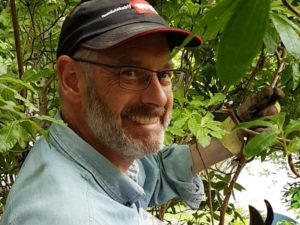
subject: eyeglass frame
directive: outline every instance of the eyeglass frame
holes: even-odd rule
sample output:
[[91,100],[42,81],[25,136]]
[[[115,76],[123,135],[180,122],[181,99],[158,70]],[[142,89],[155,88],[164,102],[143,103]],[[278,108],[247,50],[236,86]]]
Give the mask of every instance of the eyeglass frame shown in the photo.
[[[76,61],[85,63],[89,63],[93,65],[101,66],[110,68],[115,69],[119,69],[119,86],[127,90],[139,91],[144,90],[148,88],[152,80],[152,77],[154,76],[150,76],[150,78],[146,86],[140,89],[133,89],[126,87],[122,86],[121,82],[121,78],[122,70],[128,68],[136,69],[140,69],[146,71],[156,74],[159,80],[160,78],[160,74],[167,72],[180,72],[181,76],[181,79],[178,85],[175,86],[180,86],[180,85],[182,81],[186,75],[186,71],[182,69],[169,69],[157,71],[142,67],[136,66],[130,66],[124,65],[126,66],[121,66],[106,64],[92,61],[85,59],[74,57],[71,58]],[[173,89],[174,87],[171,81],[171,87],[169,91],[174,91]],[[162,87],[164,86],[162,85],[161,85]]]

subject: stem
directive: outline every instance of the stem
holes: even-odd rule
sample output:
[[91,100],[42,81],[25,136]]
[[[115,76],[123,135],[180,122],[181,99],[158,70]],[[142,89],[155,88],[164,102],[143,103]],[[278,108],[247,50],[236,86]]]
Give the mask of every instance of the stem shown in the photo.
[[261,52],[258,60],[255,67],[252,71],[250,75],[250,77],[246,84],[245,88],[243,89],[245,90],[243,94],[242,92],[242,98],[239,99],[243,99],[239,102],[244,102],[246,97],[248,93],[248,89],[251,83],[254,79],[257,74],[263,67],[265,62],[264,47],[263,45],[261,51]]
[[[15,0],[10,0],[11,17],[12,19],[14,35],[15,44],[17,57],[18,71],[18,78],[21,80],[24,73],[23,61],[21,45],[20,38],[19,29],[19,25],[18,20],[16,7]],[[26,98],[27,92],[26,94],[26,89],[22,89],[20,92],[20,95],[25,98]],[[24,103],[20,103],[21,105]]]
[[223,203],[221,207],[220,214],[220,221],[219,225],[224,225],[225,221],[225,215],[228,207],[229,201],[230,198],[233,191],[234,185],[235,185],[240,174],[242,170],[246,164],[246,160],[244,156],[242,154],[241,157],[239,159],[239,163],[237,167],[236,171],[232,179],[231,180],[227,190],[226,193]]
[[298,178],[300,178],[300,175],[299,170],[298,172],[293,161],[292,154],[288,154],[288,164],[290,168],[294,175]]
[[211,220],[211,224],[214,225],[213,208],[212,204],[211,187],[211,182],[208,171],[207,167],[200,151],[199,148],[198,142],[196,140],[196,148],[202,162],[204,167],[205,173],[207,177],[208,181],[208,197],[210,213]]
[[293,13],[297,16],[300,17],[300,12],[295,8],[286,0],[282,0],[283,5],[284,5]]
[[15,44],[16,50],[18,67],[19,79],[21,79],[24,72],[23,65],[22,53],[21,48],[19,30],[19,26],[18,22],[17,13],[16,9],[15,0],[10,0],[10,4],[11,12],[13,27]]
[[279,79],[280,79],[280,75],[284,68],[286,64],[282,60],[284,56],[284,50],[281,55],[277,52],[276,51],[277,65],[277,69],[274,75],[274,77],[273,81],[271,85],[272,88],[276,87]]

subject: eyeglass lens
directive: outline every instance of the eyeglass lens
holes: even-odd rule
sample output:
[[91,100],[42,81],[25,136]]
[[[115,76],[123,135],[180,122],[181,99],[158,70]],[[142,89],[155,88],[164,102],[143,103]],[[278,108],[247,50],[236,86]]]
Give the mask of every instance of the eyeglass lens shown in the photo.
[[184,73],[183,71],[177,70],[169,70],[157,72],[150,71],[145,69],[139,68],[124,67],[120,71],[120,86],[126,89],[135,90],[139,90],[146,89],[149,85],[152,79],[153,74],[156,73],[156,74],[163,89],[167,91],[174,91],[180,84],[183,79]]

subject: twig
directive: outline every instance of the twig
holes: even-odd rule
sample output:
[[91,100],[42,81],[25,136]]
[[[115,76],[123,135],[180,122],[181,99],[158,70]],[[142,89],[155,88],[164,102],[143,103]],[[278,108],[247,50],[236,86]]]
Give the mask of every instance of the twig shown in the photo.
[[[24,73],[24,68],[21,45],[20,38],[19,30],[19,26],[16,8],[15,0],[10,0],[10,8],[13,26],[14,36],[16,50],[18,69],[18,78],[21,80]],[[26,98],[27,94],[27,92],[25,88],[21,89],[20,94],[22,97]],[[19,102],[20,105],[23,105],[23,102]]]
[[158,218],[163,221],[164,219],[165,214],[170,204],[170,201],[166,203],[159,206],[158,209]]
[[285,64],[286,63],[282,62],[281,63],[275,74],[271,87],[273,88],[276,87],[277,83],[280,78],[280,74],[283,70],[285,66]]
[[213,208],[212,203],[211,186],[211,182],[209,174],[208,169],[204,160],[200,151],[199,146],[197,140],[196,142],[196,149],[199,155],[204,167],[205,173],[207,177],[208,181],[208,197],[210,212],[211,220],[211,224],[214,225]]
[[[227,113],[236,125],[240,123],[240,122],[237,115],[236,114],[231,108],[227,108],[223,106],[224,107],[220,110],[223,112]],[[246,134],[250,136],[254,136],[261,133],[262,132],[258,132],[247,128],[237,128],[240,129]],[[288,143],[292,140],[288,139],[284,139],[280,137],[277,137],[277,140],[281,142],[286,141]]]
[[255,68],[253,69],[250,75],[250,77],[246,84],[245,89],[244,87],[245,92],[243,93],[242,94],[241,102],[244,102],[248,92],[248,89],[251,83],[254,79],[258,72],[263,68],[265,61],[264,48],[265,48],[263,45],[262,47],[259,58],[257,61]]
[[290,169],[297,178],[300,178],[300,174],[297,170],[293,161],[292,154],[288,154],[288,164],[290,168]]
[[15,44],[16,50],[18,67],[19,79],[21,79],[24,72],[23,65],[22,53],[21,48],[19,31],[19,27],[17,15],[16,8],[15,0],[10,0],[10,4],[11,12],[13,27]]
[[[234,186],[235,185],[240,174],[242,170],[246,164],[246,159],[243,154],[239,159],[239,163],[232,179],[231,180],[226,192],[225,197],[223,203],[221,207],[220,214],[220,221],[219,225],[224,225],[225,220],[225,216],[228,206],[229,200],[231,196]],[[242,147],[243,149],[243,146]]]
[[280,75],[284,68],[286,64],[282,60],[283,56],[284,58],[284,53],[283,51],[281,57],[278,52],[276,52],[277,64],[277,69],[274,75],[274,77],[273,81],[271,85],[272,88],[275,88],[277,85],[279,78],[280,80]]
[[284,5],[292,12],[297,16],[300,17],[300,12],[295,8],[286,0],[282,0],[283,5]]

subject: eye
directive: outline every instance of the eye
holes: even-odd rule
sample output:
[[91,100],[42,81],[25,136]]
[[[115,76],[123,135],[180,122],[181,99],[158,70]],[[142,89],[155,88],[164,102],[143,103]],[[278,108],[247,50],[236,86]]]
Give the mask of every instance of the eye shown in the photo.
[[173,76],[174,76],[173,71],[169,70],[167,71],[162,71],[158,73],[158,77],[159,79],[161,84],[164,85],[171,85],[171,83]]
[[137,69],[133,68],[124,68],[121,72],[123,78],[126,79],[136,79],[141,75],[139,71]]

